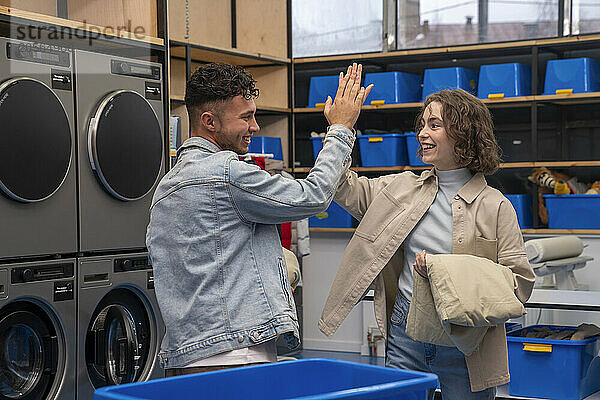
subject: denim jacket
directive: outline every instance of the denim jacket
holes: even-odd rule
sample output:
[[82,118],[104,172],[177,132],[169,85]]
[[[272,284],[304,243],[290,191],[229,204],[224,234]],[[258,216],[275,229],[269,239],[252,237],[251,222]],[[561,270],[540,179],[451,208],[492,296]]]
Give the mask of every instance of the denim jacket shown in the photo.
[[353,132],[342,125],[334,125],[329,128],[323,147],[313,168],[305,179],[294,180],[277,175],[272,176],[257,166],[238,160],[238,155],[230,151],[222,151],[215,145],[200,137],[191,137],[179,148],[177,164],[161,179],[153,198],[146,241],[154,271],[155,291],[166,328],[159,356],[163,368],[174,368],[220,353],[265,342],[284,334],[290,347],[298,346],[299,330],[295,306],[287,279],[285,262],[276,224],[306,218],[324,211],[332,200],[342,173],[349,158],[355,137]]

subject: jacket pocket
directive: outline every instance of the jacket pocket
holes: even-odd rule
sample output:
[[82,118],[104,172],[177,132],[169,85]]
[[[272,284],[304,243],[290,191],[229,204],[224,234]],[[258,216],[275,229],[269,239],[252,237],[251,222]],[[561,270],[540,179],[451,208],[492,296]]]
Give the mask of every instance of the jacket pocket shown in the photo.
[[498,262],[497,245],[497,239],[488,239],[481,237],[475,237],[475,255],[477,256],[486,258],[496,263]]
[[400,214],[405,210],[405,207],[399,203],[384,189],[378,197],[372,202],[357,228],[355,234],[358,236],[373,242],[377,239],[389,224]]

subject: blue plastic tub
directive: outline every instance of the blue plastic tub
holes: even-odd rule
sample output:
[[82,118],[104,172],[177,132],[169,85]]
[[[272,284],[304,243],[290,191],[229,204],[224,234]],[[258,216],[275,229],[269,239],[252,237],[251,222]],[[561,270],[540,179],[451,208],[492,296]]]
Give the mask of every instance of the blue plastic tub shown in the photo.
[[335,202],[331,202],[327,210],[315,216],[309,218],[309,227],[344,228],[353,228],[353,217],[344,209]]
[[548,212],[548,229],[600,229],[600,195],[572,194],[574,195],[543,195]]
[[518,323],[505,322],[505,329],[507,333],[522,328],[522,324]]
[[531,95],[531,67],[520,63],[509,63],[505,64],[484,65],[480,67],[478,90],[478,97],[483,99],[492,98],[514,97]]
[[240,368],[160,379],[146,382],[104,387],[95,391],[93,400],[151,400],[166,399],[189,400],[195,399],[210,400],[228,400],[232,399],[257,400],[301,399],[305,400],[366,399],[388,399],[425,400],[427,389],[436,388],[437,377],[433,374],[325,359],[306,359],[250,367]]
[[314,160],[316,161],[318,155],[321,150],[322,150],[325,137],[312,137],[310,138],[312,143]]
[[533,226],[532,199],[531,194],[509,194],[504,196],[510,201],[514,208],[516,212],[518,220],[519,225],[521,229],[531,228]]
[[420,145],[417,139],[415,132],[409,132],[404,134],[406,142],[407,155],[408,165],[413,166],[426,166],[429,164],[424,163],[418,155],[417,155]]
[[273,158],[277,160],[283,160],[282,148],[281,139],[278,137],[252,136],[249,148],[249,153],[255,153],[272,154],[275,156]]
[[451,67],[447,68],[426,69],[424,72],[422,99],[423,102],[428,95],[444,89],[462,89],[474,95],[477,93],[478,75],[478,71],[473,70],[461,67]]
[[402,166],[408,164],[406,146],[406,140],[403,134],[395,133],[388,133],[380,135],[363,135],[357,136],[359,143],[362,165],[364,167],[379,167]]
[[565,93],[580,93],[600,91],[600,62],[590,58],[583,58],[552,60],[547,62],[544,90],[544,95],[551,95]]
[[[523,330],[532,328],[532,326],[510,332],[507,337],[508,347],[509,370],[511,378],[509,385],[509,394],[513,396],[568,400],[580,400],[600,389],[600,335],[579,341],[527,338],[518,336]],[[577,330],[573,327],[556,326],[547,326],[554,330]],[[535,325],[536,328],[548,325]]]
[[329,95],[333,100],[338,89],[339,79],[339,75],[334,75],[332,76],[314,76],[310,78],[309,90],[308,107],[315,107],[319,104],[324,105]]
[[369,73],[365,74],[364,87],[374,84],[364,104],[389,104],[404,103],[419,102],[421,97],[422,76],[418,75],[395,71],[393,72]]

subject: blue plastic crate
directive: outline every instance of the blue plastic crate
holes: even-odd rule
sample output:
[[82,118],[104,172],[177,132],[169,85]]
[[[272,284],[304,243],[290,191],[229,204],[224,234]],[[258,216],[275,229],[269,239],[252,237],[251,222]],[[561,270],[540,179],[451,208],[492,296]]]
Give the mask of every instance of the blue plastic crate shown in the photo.
[[[509,370],[511,379],[509,385],[509,394],[513,396],[568,400],[580,400],[600,389],[600,336],[593,337],[578,341],[528,338],[518,336],[523,330],[532,328],[532,326],[513,331],[507,335],[508,347]],[[540,325],[534,327],[547,326],[554,330],[577,330],[573,327]]]
[[420,157],[418,157],[417,153],[420,147],[420,145],[417,138],[417,134],[414,132],[409,132],[404,134],[406,142],[407,155],[408,165],[413,166],[425,166],[430,165],[423,162]]
[[316,161],[318,155],[321,150],[322,150],[325,137],[312,137],[310,138],[312,143],[314,160]]
[[339,82],[339,75],[335,75],[333,76],[314,76],[310,78],[309,90],[308,107],[315,107],[319,104],[324,104],[330,95],[333,100],[337,91]]
[[504,196],[510,201],[514,208],[516,212],[520,228],[523,229],[531,228],[533,226],[532,199],[531,194],[508,194]]
[[574,195],[543,195],[548,212],[548,229],[600,229],[600,195],[572,194]]
[[281,139],[278,137],[252,136],[249,148],[249,153],[255,153],[272,154],[275,156],[273,158],[277,160],[283,160],[282,148]]
[[422,77],[419,75],[395,71],[393,72],[369,73],[365,74],[364,87],[374,84],[365,102],[366,105],[380,103],[389,104],[419,102],[421,97]]
[[391,133],[392,134],[372,135],[362,135],[358,136],[359,146],[361,157],[362,167],[381,167],[400,166],[408,164],[406,146],[406,140],[403,134]]
[[309,227],[342,228],[353,228],[353,217],[344,209],[335,202],[331,202],[327,210],[315,216],[309,218]]
[[227,400],[234,399],[255,400],[304,399],[302,400],[370,399],[425,400],[427,389],[436,388],[437,377],[433,374],[325,359],[306,359],[302,360],[284,362],[167,378],[144,382],[104,387],[95,391],[93,400],[147,400],[168,399],[187,400],[203,398],[201,400]]
[[478,75],[478,71],[473,70],[461,67],[451,67],[447,68],[426,69],[424,72],[422,99],[423,102],[428,95],[444,89],[462,89],[474,95],[477,93]]
[[590,58],[583,58],[552,60],[547,62],[544,90],[544,95],[551,95],[563,93],[580,93],[600,91],[600,62]]
[[522,324],[518,323],[505,322],[505,329],[507,333],[518,329],[522,329]]
[[491,98],[514,97],[531,95],[531,67],[520,63],[509,63],[505,64],[484,65],[480,67],[478,90],[478,97],[484,99]]

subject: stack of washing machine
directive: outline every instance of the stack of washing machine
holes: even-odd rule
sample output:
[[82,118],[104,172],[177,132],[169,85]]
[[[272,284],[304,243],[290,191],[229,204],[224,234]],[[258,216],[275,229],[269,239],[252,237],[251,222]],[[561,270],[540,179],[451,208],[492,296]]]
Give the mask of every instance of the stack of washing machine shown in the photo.
[[23,399],[91,399],[95,388],[164,376],[156,358],[164,330],[154,292],[152,269],[145,251],[145,234],[152,194],[165,169],[162,73],[160,64],[35,43],[0,38],[0,251],[0,398]]

